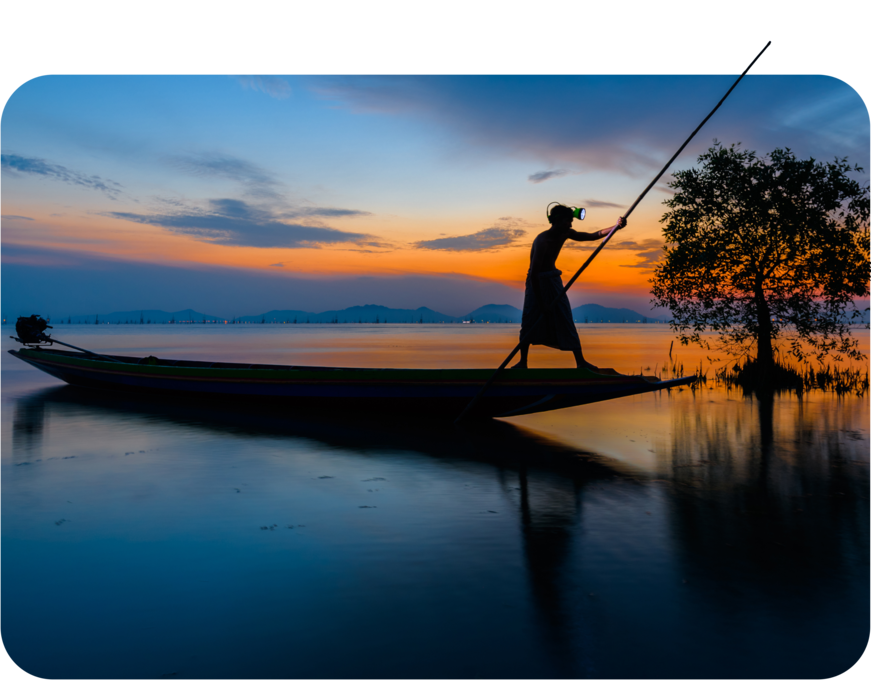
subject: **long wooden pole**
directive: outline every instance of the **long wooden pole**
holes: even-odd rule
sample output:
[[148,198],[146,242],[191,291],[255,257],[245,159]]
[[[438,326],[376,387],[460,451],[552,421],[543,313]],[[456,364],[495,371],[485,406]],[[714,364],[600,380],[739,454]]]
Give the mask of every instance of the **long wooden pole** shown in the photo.
[[[623,217],[624,221],[661,177],[697,133],[719,108],[725,100],[770,45],[770,40],[766,45],[737,79],[717,104],[680,147],[630,207]],[[561,298],[553,299],[536,321],[520,339],[519,343],[502,363],[453,423],[458,424],[470,413],[498,376],[525,343],[539,323]],[[564,295],[577,279],[605,246],[617,230],[613,227],[599,245],[564,287]]]

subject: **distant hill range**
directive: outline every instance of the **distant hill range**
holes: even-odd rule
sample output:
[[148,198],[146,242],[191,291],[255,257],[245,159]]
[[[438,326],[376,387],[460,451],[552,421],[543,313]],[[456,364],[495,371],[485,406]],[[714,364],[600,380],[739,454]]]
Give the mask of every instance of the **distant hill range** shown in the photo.
[[[426,307],[414,309],[398,309],[377,305],[354,306],[346,309],[316,313],[299,310],[275,310],[255,315],[227,318],[210,315],[191,309],[169,312],[158,310],[137,310],[102,314],[53,317],[50,321],[51,325],[67,324],[209,324],[314,323],[318,324],[333,323],[520,323],[522,314],[521,310],[511,305],[488,304],[459,317],[443,314]],[[667,323],[671,317],[666,313],[655,316],[646,316],[628,308],[612,308],[590,303],[573,308],[572,312],[575,323]],[[851,320],[848,315],[843,321],[850,323],[869,324],[869,310],[864,309],[857,320]],[[15,323],[16,318],[4,318],[5,323]]]
[[647,323],[654,322],[659,323],[666,322],[670,319],[670,315],[662,315],[655,317],[648,317],[632,310],[625,308],[611,308],[592,303],[579,306],[572,309],[573,317],[577,323]]
[[414,310],[406,309],[396,309],[378,305],[352,306],[348,309],[314,313],[297,310],[274,310],[261,314],[236,318],[237,322],[246,323],[456,323],[457,318],[437,312],[426,307],[421,307]]
[[[517,323],[521,321],[522,311],[511,305],[488,304],[459,317],[443,314],[426,307],[414,309],[398,309],[377,305],[354,306],[346,309],[316,313],[299,310],[274,310],[254,315],[226,318],[205,314],[191,309],[169,312],[158,310],[136,310],[103,314],[56,317],[51,320],[52,324],[212,324],[320,323]],[[629,309],[614,309],[595,304],[584,304],[572,310],[574,320],[578,323],[662,323],[668,321],[668,316],[648,317]]]

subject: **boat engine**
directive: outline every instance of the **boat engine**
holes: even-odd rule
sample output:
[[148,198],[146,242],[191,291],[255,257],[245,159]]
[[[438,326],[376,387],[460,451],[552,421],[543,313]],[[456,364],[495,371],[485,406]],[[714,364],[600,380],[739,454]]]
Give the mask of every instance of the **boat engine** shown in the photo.
[[52,344],[50,336],[46,335],[44,331],[48,328],[53,328],[47,322],[38,315],[32,315],[29,317],[18,317],[16,325],[17,340],[23,344],[28,345],[37,345],[43,343]]

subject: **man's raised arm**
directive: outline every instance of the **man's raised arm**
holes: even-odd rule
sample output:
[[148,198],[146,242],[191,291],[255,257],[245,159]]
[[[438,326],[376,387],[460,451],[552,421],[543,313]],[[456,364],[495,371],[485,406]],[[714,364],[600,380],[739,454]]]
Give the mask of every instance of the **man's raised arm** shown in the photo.
[[592,233],[586,232],[579,232],[574,230],[570,230],[568,238],[574,241],[591,241],[598,240],[605,237],[614,228],[621,229],[626,226],[626,220],[621,216],[613,227],[606,228]]

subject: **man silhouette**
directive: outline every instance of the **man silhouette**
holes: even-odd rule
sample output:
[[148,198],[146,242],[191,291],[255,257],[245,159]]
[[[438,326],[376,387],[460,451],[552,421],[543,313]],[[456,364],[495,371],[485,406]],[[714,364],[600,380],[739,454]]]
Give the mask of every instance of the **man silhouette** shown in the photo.
[[[578,368],[598,369],[584,359],[578,334],[573,319],[568,299],[564,291],[561,276],[562,272],[556,268],[556,260],[566,240],[581,241],[594,241],[605,237],[613,228],[620,229],[626,227],[626,220],[621,217],[613,227],[590,233],[574,231],[571,227],[574,216],[573,210],[565,205],[557,205],[551,211],[548,217],[551,227],[537,236],[532,245],[523,309],[520,334],[522,342],[520,349],[520,360],[512,368],[528,368],[529,345],[536,344],[573,352]],[[545,318],[535,325],[543,313]]]

